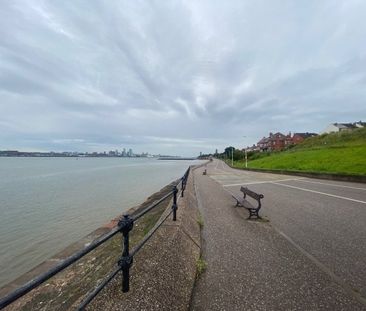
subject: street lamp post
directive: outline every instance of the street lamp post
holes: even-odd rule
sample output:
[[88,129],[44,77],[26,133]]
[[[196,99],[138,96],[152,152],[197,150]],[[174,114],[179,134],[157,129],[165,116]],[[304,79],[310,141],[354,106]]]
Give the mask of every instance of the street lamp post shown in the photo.
[[[247,150],[246,146],[244,150],[245,156],[245,166],[247,169]],[[243,136],[243,138],[246,138],[246,136]]]
[[245,147],[244,151],[245,149],[245,166],[247,169],[247,150]]
[[231,163],[233,167],[233,155],[234,147],[232,147],[232,158],[231,161],[232,159]]

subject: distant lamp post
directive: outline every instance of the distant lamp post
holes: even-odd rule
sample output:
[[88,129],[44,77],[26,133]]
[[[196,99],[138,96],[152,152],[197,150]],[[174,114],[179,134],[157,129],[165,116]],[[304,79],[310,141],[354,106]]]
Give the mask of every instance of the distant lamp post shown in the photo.
[[234,147],[232,147],[232,156],[231,163],[233,167],[233,157]]
[[[245,168],[247,168],[247,149],[245,146],[244,150],[245,156]],[[246,136],[243,136],[243,138],[246,138]]]
[[245,147],[245,166],[247,169],[247,150]]

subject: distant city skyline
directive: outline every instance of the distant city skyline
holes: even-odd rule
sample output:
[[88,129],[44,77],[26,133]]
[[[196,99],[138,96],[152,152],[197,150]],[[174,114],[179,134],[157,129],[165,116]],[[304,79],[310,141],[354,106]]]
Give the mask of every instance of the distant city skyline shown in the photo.
[[70,157],[80,157],[84,156],[91,157],[123,157],[130,158],[134,157],[138,158],[143,157],[179,157],[179,155],[150,154],[149,152],[135,153],[130,148],[127,152],[124,150],[118,151],[120,150],[115,150],[96,152],[89,152],[67,151],[61,151],[57,152],[53,151],[47,151],[43,152],[37,151],[32,151],[10,150],[0,150],[0,156],[7,157],[26,157],[30,156],[39,157],[63,157],[61,156]]
[[251,145],[270,132],[320,132],[330,123],[366,120],[366,2],[353,0],[295,1],[276,2],[235,0],[227,1],[159,1],[153,2],[123,1],[92,2],[84,0],[68,2],[28,0],[3,0],[0,5],[0,150],[15,149],[27,151],[89,151],[113,150],[118,146],[124,146],[140,152],[147,150],[154,154],[175,154],[190,156],[222,150],[229,145],[239,148]]

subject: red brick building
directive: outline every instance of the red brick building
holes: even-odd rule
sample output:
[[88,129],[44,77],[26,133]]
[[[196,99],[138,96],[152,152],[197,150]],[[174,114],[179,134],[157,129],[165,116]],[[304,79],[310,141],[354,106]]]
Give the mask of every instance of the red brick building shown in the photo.
[[279,151],[284,149],[290,145],[301,143],[304,139],[318,135],[314,133],[294,133],[292,137],[290,132],[287,136],[279,132],[275,133],[276,134],[271,133],[270,132],[269,137],[264,137],[257,143],[257,147],[261,152],[266,151]]
[[317,136],[318,135],[314,133],[310,133],[306,132],[307,133],[294,133],[292,139],[292,143],[295,144],[301,143],[304,139],[311,137]]

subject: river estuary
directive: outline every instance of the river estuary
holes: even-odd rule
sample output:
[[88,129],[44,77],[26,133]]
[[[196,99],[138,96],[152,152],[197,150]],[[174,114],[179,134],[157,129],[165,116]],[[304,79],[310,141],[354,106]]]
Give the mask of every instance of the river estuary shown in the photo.
[[150,195],[177,178],[181,177],[189,165],[195,164],[200,161],[163,161],[147,158],[0,158],[0,286],[4,285],[32,268],[66,247],[122,213],[128,209],[141,203]]

